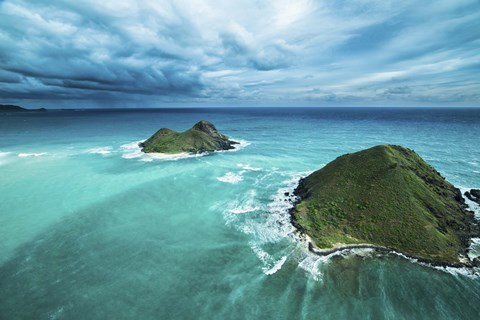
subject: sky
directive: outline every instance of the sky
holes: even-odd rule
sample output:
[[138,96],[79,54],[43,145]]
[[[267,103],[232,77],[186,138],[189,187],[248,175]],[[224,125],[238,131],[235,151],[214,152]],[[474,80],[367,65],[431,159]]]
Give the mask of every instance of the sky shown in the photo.
[[480,0],[435,0],[429,1],[391,0],[294,0],[290,1],[234,0],[89,1],[41,1],[0,0],[0,102],[39,107],[154,107],[177,106],[417,106],[427,105],[448,106],[480,106]]

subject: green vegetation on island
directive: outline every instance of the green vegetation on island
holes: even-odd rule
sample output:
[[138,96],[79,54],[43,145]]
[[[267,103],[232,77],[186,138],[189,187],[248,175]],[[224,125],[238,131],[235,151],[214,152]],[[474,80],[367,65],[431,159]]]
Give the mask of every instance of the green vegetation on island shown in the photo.
[[299,199],[292,211],[292,221],[299,229],[307,234],[318,248],[333,248],[358,244],[369,244],[385,247],[419,259],[441,265],[471,265],[479,261],[469,261],[467,253],[471,238],[480,233],[472,212],[468,211],[459,190],[449,183],[433,168],[412,150],[400,146],[388,145],[380,145],[366,150],[341,156],[324,167],[301,180],[295,192]]
[[34,109],[28,109],[15,105],[8,105],[0,104],[0,112],[3,113],[22,112],[39,112],[48,111],[44,108]]
[[218,132],[214,125],[207,121],[202,120],[195,124],[192,128],[180,133],[167,128],[163,128],[158,131],[151,137],[144,142],[140,144],[144,153],[164,153],[168,154],[189,153],[200,153],[234,149],[234,145],[239,143],[228,139],[228,137]]

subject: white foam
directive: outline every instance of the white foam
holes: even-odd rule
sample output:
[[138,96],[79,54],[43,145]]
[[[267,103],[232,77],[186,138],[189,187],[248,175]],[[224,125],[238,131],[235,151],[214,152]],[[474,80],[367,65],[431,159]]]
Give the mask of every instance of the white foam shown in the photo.
[[254,171],[261,171],[262,169],[263,168],[258,168],[250,166],[249,164],[244,164],[241,163],[237,164],[237,166],[245,170]]
[[250,244],[250,246],[253,252],[255,253],[259,260],[265,264],[266,264],[271,260],[271,256],[265,251],[260,248],[257,244],[251,241]]
[[283,257],[274,263],[273,267],[269,269],[265,268],[263,268],[264,273],[267,275],[272,275],[274,274],[281,269],[283,265],[287,259],[287,256],[283,256]]
[[480,256],[480,238],[472,238],[468,253],[469,258],[472,259],[476,258]]
[[[255,198],[256,194],[255,190],[252,189],[243,197],[241,199],[230,202],[230,203],[226,212],[231,213],[238,214],[242,214],[256,211],[260,210],[260,208],[257,204]],[[231,222],[236,219],[235,218],[231,217],[233,218],[227,219]]]
[[232,172],[227,172],[224,176],[218,177],[216,179],[222,182],[234,184],[241,182],[243,179],[242,174],[240,173],[237,174]]
[[148,159],[152,160],[156,159],[157,160],[176,160],[195,157],[200,157],[206,155],[206,153],[195,154],[184,152],[182,153],[175,154],[157,153],[148,153],[143,155],[144,157],[148,157]]
[[232,225],[243,233],[248,234],[254,232],[248,228],[247,224],[243,223],[240,218],[240,213],[248,213],[243,211],[247,211],[247,209],[251,209],[255,208],[256,209],[248,212],[252,212],[260,210],[262,209],[259,207],[255,198],[257,193],[252,189],[237,199],[232,201],[229,201],[228,205],[222,205],[223,211],[223,217],[225,221],[226,225]]
[[[292,193],[295,186],[296,182],[288,180],[289,185],[279,188],[268,203],[263,204],[256,199],[256,192],[254,188],[242,195],[235,201],[231,202],[224,211],[224,218],[227,225],[231,225],[241,232],[249,236],[250,240],[249,243],[250,247],[262,264],[262,271],[268,275],[274,275],[283,265],[293,248],[297,246],[297,242],[282,242],[282,249],[275,249],[274,254],[270,254],[266,248],[272,248],[272,244],[277,244],[292,236],[295,229],[290,222],[290,216],[288,211],[292,204],[285,195],[286,192]],[[264,188],[266,183],[270,187],[268,179],[261,184],[255,185],[256,188]],[[246,172],[248,166],[242,164],[240,174]],[[271,176],[272,172],[265,172],[264,176]],[[285,252],[285,244],[287,244],[286,250],[290,252]],[[238,214],[240,213],[252,213],[250,214]],[[275,174],[282,175],[280,172]]]
[[323,275],[319,267],[322,263],[328,263],[330,259],[326,257],[322,257],[308,252],[307,251],[306,256],[303,260],[301,260],[298,266],[302,269],[308,273],[312,275],[313,280],[318,281],[322,281],[323,279]]
[[122,158],[127,159],[134,159],[142,157],[144,155],[139,144],[143,142],[144,141],[135,141],[137,142],[133,142],[121,145],[120,148],[122,150],[123,154],[122,153]]
[[231,146],[234,148],[229,150],[225,150],[215,151],[218,152],[235,152],[240,150],[250,145],[251,145],[251,143],[245,140],[239,139],[234,139],[232,138],[231,140],[238,143]]
[[[434,266],[434,268],[440,271],[446,272],[456,276],[460,275],[474,279],[478,279],[480,276],[480,269],[478,268],[466,268],[446,267],[442,267]],[[432,266],[428,265],[426,265],[430,267]]]
[[478,220],[480,220],[480,205],[469,199],[463,194],[466,193],[464,192],[472,190],[469,188],[459,188],[464,199],[466,204],[468,205],[469,209],[473,211],[474,213],[475,218]]
[[5,157],[9,155],[10,154],[12,153],[10,152],[1,152],[0,150],[0,157]]
[[422,262],[415,258],[409,257],[399,252],[391,250],[388,254],[395,255],[407,260],[412,263],[414,263],[426,267],[436,269],[436,270],[449,273],[455,276],[462,275],[471,278],[480,278],[480,268],[476,267],[461,267],[441,266],[437,266],[424,262]]
[[95,154],[106,155],[111,153],[113,148],[109,146],[105,147],[99,147],[88,149],[86,152],[90,154]]
[[263,263],[262,271],[267,275],[272,275],[279,271],[287,259],[287,256],[282,256],[279,260],[275,260],[272,256],[256,244],[256,243],[252,241],[249,243],[252,250],[260,261]]
[[43,156],[47,154],[47,152],[43,152],[39,153],[20,153],[19,152],[18,157],[38,157]]
[[247,205],[248,206],[234,208],[232,209],[227,210],[232,213],[239,214],[243,214],[256,211],[260,208]]
[[261,225],[258,236],[263,242],[274,242],[288,238],[296,241],[295,228],[291,223],[290,209],[293,207],[293,202],[296,198],[293,196],[293,192],[297,185],[300,177],[304,175],[304,173],[294,173],[291,178],[282,182],[283,187],[277,189],[276,193],[272,196],[270,201],[267,206],[268,215]]
[[[284,190],[289,190],[282,188],[271,198],[276,199],[282,199],[270,202],[265,206],[258,202],[255,198],[255,190],[251,190],[246,194],[242,196],[239,200],[233,202],[233,206],[224,211],[224,216],[227,224],[233,224],[239,231],[252,236],[256,244],[261,245],[275,243],[292,236],[295,229],[290,221],[290,216],[288,211],[291,207],[292,203],[285,201]],[[235,210],[249,209],[255,208],[255,214],[246,218],[239,218],[244,215],[232,214]]]

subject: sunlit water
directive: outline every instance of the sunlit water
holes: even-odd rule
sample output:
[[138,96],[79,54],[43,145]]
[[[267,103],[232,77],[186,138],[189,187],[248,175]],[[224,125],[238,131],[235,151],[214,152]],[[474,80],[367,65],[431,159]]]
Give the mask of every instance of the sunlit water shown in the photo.
[[[480,109],[246,109],[52,111],[41,113],[0,115],[0,319],[382,319],[477,319],[480,312],[480,278],[477,270],[431,268],[395,255],[385,256],[362,250],[352,254],[319,258],[309,253],[297,238],[288,217],[289,201],[285,193],[292,191],[300,177],[323,166],[340,155],[383,143],[398,144],[414,149],[452,183],[461,188],[480,188]],[[153,159],[140,153],[136,145],[162,127],[185,130],[202,118],[213,122],[219,130],[242,142],[238,150],[170,161]]]

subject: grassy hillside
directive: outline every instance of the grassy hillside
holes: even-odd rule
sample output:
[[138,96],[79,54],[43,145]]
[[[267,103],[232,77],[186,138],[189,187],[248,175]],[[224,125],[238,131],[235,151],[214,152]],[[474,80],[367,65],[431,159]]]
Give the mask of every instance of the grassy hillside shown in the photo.
[[318,247],[328,248],[337,243],[353,244],[358,243],[368,243],[385,246],[413,256],[439,263],[457,263],[459,254],[464,254],[471,236],[478,231],[473,223],[473,215],[465,211],[460,192],[413,151],[399,146],[382,145],[352,154],[343,155],[301,181],[295,193],[303,199],[296,205],[293,214],[294,221],[312,238]]
[[143,143],[143,151],[147,153],[152,152],[173,154],[185,152],[194,153],[209,152],[211,151],[232,149],[235,142],[228,140],[228,137],[219,133],[213,125],[207,121],[200,121],[187,131],[179,133],[166,128],[162,128],[151,137]]

